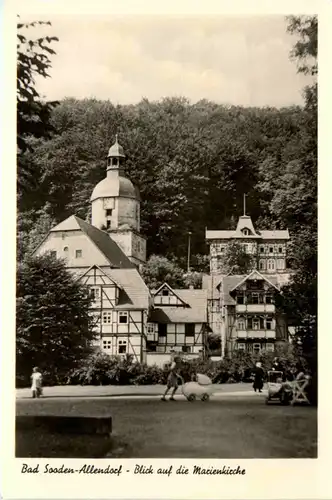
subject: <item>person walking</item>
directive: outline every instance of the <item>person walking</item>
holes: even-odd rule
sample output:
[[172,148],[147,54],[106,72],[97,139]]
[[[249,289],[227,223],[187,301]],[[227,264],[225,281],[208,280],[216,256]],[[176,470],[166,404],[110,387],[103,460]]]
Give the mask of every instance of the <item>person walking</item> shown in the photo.
[[264,371],[260,362],[257,362],[256,365],[254,372],[254,380],[253,387],[255,392],[258,390],[261,394],[264,382]]
[[31,377],[31,383],[32,397],[35,398],[39,398],[42,394],[42,375],[38,368],[39,367],[34,367],[33,370]]
[[181,366],[181,360],[180,356],[174,356],[172,363],[171,362],[170,372],[168,376],[166,389],[161,399],[162,401],[166,401],[166,396],[168,392],[172,389],[173,389],[172,393],[171,394],[170,401],[175,401],[174,395],[178,388],[178,379],[181,378],[179,374],[179,373]]

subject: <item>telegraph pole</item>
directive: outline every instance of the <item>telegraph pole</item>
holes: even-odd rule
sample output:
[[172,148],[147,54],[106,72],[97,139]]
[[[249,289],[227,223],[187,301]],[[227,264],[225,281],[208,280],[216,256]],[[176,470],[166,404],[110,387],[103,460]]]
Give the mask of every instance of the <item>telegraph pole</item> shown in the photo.
[[188,233],[188,248],[187,265],[187,273],[191,272],[190,271],[190,252],[191,248],[190,250],[191,240],[191,234],[193,233],[189,232]]

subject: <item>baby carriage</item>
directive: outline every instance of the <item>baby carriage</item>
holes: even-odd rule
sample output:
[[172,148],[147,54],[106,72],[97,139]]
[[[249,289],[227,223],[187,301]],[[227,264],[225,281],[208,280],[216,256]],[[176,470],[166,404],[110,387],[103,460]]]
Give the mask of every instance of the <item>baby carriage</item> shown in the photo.
[[268,392],[266,400],[266,405],[271,401],[278,401],[283,404],[288,404],[291,398],[292,388],[291,384],[287,383],[283,383],[283,372],[281,371],[271,370],[273,371],[268,371],[267,378],[267,384]]
[[182,390],[183,394],[187,399],[189,401],[194,401],[199,398],[203,401],[208,401],[212,392],[212,382],[210,378],[205,375],[201,374],[196,374],[196,380],[185,383],[182,386]]

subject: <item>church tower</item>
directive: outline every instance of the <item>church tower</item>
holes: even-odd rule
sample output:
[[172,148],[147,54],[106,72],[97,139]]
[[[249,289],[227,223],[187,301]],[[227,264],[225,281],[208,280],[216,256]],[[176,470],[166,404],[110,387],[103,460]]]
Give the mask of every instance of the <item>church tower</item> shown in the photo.
[[91,196],[92,225],[107,232],[112,239],[116,242],[131,261],[138,266],[146,262],[146,239],[140,233],[140,196],[138,191],[129,179],[125,177],[123,167],[125,156],[123,148],[118,142],[117,135],[115,142],[109,150],[107,158],[107,168],[106,177],[96,185]]

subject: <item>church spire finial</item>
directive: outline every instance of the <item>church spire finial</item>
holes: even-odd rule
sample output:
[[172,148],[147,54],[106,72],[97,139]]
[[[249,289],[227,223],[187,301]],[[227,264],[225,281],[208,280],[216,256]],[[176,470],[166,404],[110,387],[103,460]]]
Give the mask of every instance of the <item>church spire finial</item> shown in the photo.
[[115,143],[118,143],[118,135],[116,132],[115,137]]
[[243,215],[246,216],[246,196],[248,195],[244,194],[243,197]]

